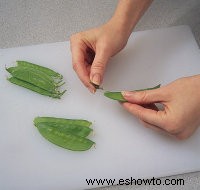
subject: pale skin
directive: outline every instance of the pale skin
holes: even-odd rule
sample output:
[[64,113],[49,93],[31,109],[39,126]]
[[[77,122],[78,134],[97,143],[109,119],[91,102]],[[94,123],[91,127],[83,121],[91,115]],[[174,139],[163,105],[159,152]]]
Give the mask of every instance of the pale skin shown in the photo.
[[[163,131],[170,135],[180,139],[185,139],[191,136],[200,124],[200,75],[188,77],[179,79],[169,84],[158,89],[139,92],[122,92],[123,96],[128,102],[122,104],[122,106],[132,114],[137,117],[148,127],[159,131]],[[150,5],[153,0],[120,0],[114,14],[110,20],[102,26],[85,31],[72,35],[70,39],[73,67],[78,76],[85,86],[93,93],[94,93],[96,89],[91,83],[92,82],[98,85],[102,83],[105,70],[110,58],[115,55],[124,48],[132,31],[139,20]],[[164,106],[162,110],[157,109],[154,103],[160,103]]]

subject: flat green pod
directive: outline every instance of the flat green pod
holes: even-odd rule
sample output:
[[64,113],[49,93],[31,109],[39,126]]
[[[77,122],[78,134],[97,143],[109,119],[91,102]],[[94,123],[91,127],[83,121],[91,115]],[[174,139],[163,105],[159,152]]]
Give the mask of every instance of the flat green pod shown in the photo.
[[25,67],[9,67],[11,68],[6,68],[6,69],[12,76],[16,78],[32,84],[50,92],[54,93],[56,90],[56,84],[52,81],[47,79],[42,73],[37,71],[37,70],[30,69]]
[[61,97],[65,92],[65,91],[62,92],[52,93],[36,86],[32,84],[22,80],[18,79],[14,77],[9,77],[11,78],[7,78],[8,81],[14,84],[25,88],[38,93],[42,95],[47,96],[54,98],[60,99]]
[[46,125],[38,125],[37,128],[42,136],[47,140],[56,145],[69,150],[76,151],[85,151],[91,148],[95,143],[92,141],[86,138],[74,135],[70,133],[64,133],[60,131],[53,127]]
[[89,127],[92,123],[86,120],[79,120],[58,118],[48,117],[36,117],[34,120],[34,124],[37,128],[39,126],[46,125],[52,127],[60,131],[60,132],[67,133],[71,133],[71,134],[83,137],[87,137],[93,130],[93,129]]
[[[104,91],[104,96],[108,97],[108,98],[122,102],[126,102],[128,100],[125,100],[121,92],[116,92],[106,91],[105,93]],[[161,84],[158,85],[151,88],[141,89],[135,90],[133,91],[138,91],[151,90],[155,89],[160,88]]]
[[80,119],[67,119],[63,118],[49,117],[36,117],[34,120],[34,122],[35,124],[43,122],[55,122],[61,124],[72,124],[72,125],[74,124],[83,126],[88,127],[93,123],[91,122],[86,120]]
[[57,72],[53,71],[53,70],[46,67],[42,66],[32,63],[31,63],[27,61],[17,60],[19,61],[16,61],[18,66],[21,66],[36,69],[34,70],[38,70],[43,72],[50,76],[61,80],[63,77],[62,75]]

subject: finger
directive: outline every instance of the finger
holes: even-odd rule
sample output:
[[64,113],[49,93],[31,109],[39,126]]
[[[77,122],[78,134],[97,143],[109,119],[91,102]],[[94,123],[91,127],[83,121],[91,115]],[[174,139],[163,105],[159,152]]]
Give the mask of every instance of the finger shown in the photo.
[[91,66],[90,80],[95,84],[100,85],[102,82],[104,73],[107,63],[109,59],[109,56],[106,51],[99,49],[97,49],[95,57],[93,62]]
[[77,41],[72,41],[71,44],[72,60],[73,68],[77,74],[79,78],[83,83],[90,91],[94,92],[95,89],[94,88],[92,84],[90,84],[89,73],[88,74],[87,64],[85,62],[85,56],[86,52],[85,52],[87,47],[86,46],[83,42]]
[[149,128],[157,132],[164,133],[166,133],[166,131],[159,127],[148,123],[142,120],[140,120],[140,122],[144,127]]
[[150,109],[145,108],[140,105],[134,104],[127,102],[123,103],[122,102],[123,107],[131,113],[137,117],[141,120],[152,125],[157,126],[161,128],[164,128],[164,112],[160,111],[157,111]]
[[87,65],[86,62],[84,65],[76,63],[73,66],[73,67],[79,78],[83,83],[90,91],[90,92],[94,93],[95,91],[95,90],[94,86],[90,83],[89,74],[90,69]]
[[90,73],[91,69],[91,65],[88,65],[87,63],[86,68],[87,72]]
[[162,102],[166,100],[166,96],[164,92],[163,88],[159,88],[159,89],[150,90],[138,91],[131,91],[133,92],[127,91],[123,91],[122,94],[125,99],[129,102],[137,104],[144,104],[157,103]]
[[86,55],[85,59],[86,57],[86,62],[89,63],[87,64],[91,66],[93,61],[94,61],[95,53],[91,48],[87,48],[86,51]]
[[158,107],[154,104],[146,104],[141,106],[145,107],[143,108],[151,109],[157,111],[159,111]]

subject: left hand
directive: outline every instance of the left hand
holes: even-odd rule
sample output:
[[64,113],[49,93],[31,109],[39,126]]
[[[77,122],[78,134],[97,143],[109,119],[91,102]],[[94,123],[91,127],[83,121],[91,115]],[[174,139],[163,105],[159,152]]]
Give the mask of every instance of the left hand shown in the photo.
[[[200,125],[200,74],[195,76],[182,78],[175,81],[169,84],[158,89],[142,91],[134,92],[122,92],[123,96],[129,102],[122,103],[123,107],[131,113],[147,124],[150,128],[161,130],[180,139],[185,139],[191,136],[194,132]],[[155,107],[154,103],[160,103],[164,106],[164,110],[159,110]]]
[[124,48],[126,44],[130,34],[126,32],[126,28],[120,27],[117,19],[112,19],[102,26],[85,31],[75,34],[71,36],[70,41],[72,56],[73,67],[78,76],[85,86],[93,93],[96,91],[95,87],[91,83],[91,82],[97,85],[101,85],[106,67],[111,57],[116,54]]

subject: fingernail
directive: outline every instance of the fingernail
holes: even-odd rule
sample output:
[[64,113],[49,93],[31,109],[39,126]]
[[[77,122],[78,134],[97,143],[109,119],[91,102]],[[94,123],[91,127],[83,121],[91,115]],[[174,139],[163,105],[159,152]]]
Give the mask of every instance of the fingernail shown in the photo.
[[97,73],[93,75],[92,82],[97,85],[100,85],[101,79],[101,78],[100,74]]
[[123,91],[121,92],[124,97],[128,97],[132,96],[134,92],[127,91]]

